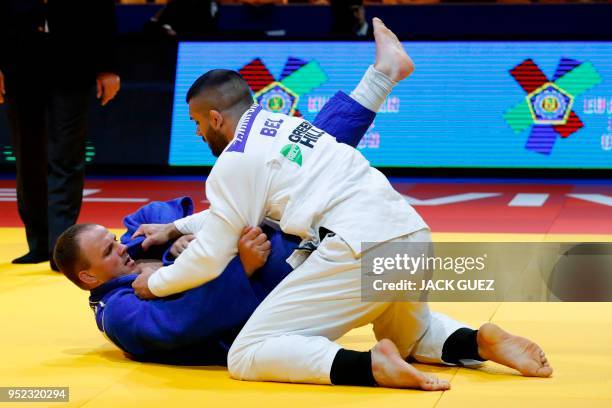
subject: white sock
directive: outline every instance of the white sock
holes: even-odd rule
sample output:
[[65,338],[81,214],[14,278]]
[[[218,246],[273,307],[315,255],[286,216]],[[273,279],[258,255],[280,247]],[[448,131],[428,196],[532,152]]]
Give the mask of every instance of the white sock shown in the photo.
[[384,74],[375,69],[372,64],[370,65],[362,78],[360,82],[350,95],[351,98],[366,108],[377,113],[383,103],[397,83]]

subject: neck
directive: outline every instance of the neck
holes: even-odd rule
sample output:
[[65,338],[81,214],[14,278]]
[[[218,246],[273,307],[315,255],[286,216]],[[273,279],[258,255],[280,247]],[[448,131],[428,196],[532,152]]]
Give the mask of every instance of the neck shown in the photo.
[[229,122],[229,128],[231,131],[231,135],[228,134],[229,138],[228,142],[232,140],[234,136],[239,122],[244,113],[249,109],[251,105],[245,106],[247,105],[242,105],[234,108],[230,111],[228,116]]

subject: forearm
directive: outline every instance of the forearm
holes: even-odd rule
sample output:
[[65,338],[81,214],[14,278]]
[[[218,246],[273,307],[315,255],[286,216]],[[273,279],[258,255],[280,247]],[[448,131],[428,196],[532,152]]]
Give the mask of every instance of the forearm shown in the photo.
[[150,277],[148,283],[149,290],[158,297],[162,297],[181,292],[201,285],[218,277],[230,261],[237,253],[236,243],[240,234],[235,231],[220,218],[216,216],[208,217],[200,231],[196,234],[196,238],[176,260],[174,264],[161,268]]
[[158,297],[165,297],[191,289],[206,283],[216,278],[231,259],[219,259],[222,257],[216,257],[209,253],[205,252],[205,248],[195,248],[195,242],[175,260],[174,264],[161,268],[150,277],[148,283],[148,287],[153,294]]
[[[249,156],[220,156],[206,184],[206,194],[211,204],[208,213],[192,217],[181,226],[181,222],[174,222],[176,230],[183,233],[195,231],[196,238],[178,258],[173,265],[162,268],[148,278],[148,291],[157,296],[166,296],[198,286],[216,278],[237,254],[237,244],[244,227],[248,225],[258,225],[263,218],[269,175],[264,172],[260,174],[253,170],[253,164],[248,161]],[[243,169],[245,176],[235,179],[235,174],[240,173]],[[230,179],[230,185],[225,184]]]
[[209,210],[205,210],[183,218],[173,222],[175,229],[180,232],[181,235],[193,234],[197,234],[202,228],[209,213]]

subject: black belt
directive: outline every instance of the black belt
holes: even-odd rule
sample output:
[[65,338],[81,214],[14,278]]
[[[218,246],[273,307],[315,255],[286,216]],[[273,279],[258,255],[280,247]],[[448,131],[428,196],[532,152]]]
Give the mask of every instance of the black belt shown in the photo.
[[[309,241],[299,246],[295,249],[297,250],[301,250],[311,252],[315,251],[317,249],[318,245],[311,241]],[[335,235],[336,234],[332,231],[324,227],[320,227],[319,230],[319,245],[327,236],[331,237]]]

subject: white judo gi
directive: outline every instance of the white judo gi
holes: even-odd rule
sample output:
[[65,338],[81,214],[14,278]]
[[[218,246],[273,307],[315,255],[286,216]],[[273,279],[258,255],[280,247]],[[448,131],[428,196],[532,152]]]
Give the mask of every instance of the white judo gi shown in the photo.
[[209,210],[175,222],[176,227],[183,233],[194,233],[197,237],[172,265],[162,268],[149,278],[149,288],[156,296],[165,296],[192,288],[217,277],[237,252],[237,243],[244,226],[258,225],[267,217],[278,221],[283,232],[316,241],[320,226],[334,232],[264,300],[241,331],[229,352],[228,366],[231,376],[240,379],[318,383],[329,384],[331,364],[340,346],[332,342],[353,328],[373,322],[376,338],[391,338],[405,358],[410,355],[423,362],[441,362],[442,346],[447,337],[463,325],[444,316],[430,313],[425,303],[405,303],[361,302],[360,262],[362,242],[426,242],[431,239],[426,224],[380,172],[372,167],[356,149],[336,142],[334,138],[302,119],[265,111],[254,104],[243,116],[238,124],[235,137],[218,159],[206,183],[206,191],[210,206]]

